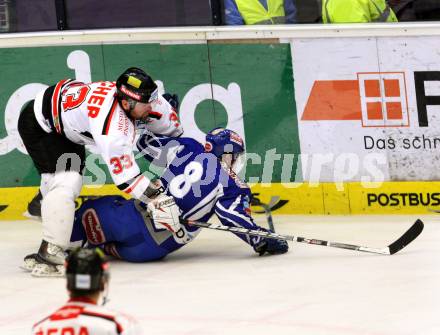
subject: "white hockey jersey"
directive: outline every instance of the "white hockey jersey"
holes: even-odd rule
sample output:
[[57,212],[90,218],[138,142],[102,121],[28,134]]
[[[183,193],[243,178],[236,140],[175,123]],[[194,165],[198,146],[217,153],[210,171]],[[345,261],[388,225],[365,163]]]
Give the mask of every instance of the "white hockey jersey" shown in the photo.
[[[114,82],[105,81],[86,84],[69,79],[61,81],[54,86],[36,96],[34,107],[36,118],[41,127],[47,132],[54,131],[61,135],[65,136],[74,143],[93,146],[102,157],[107,165],[114,182],[120,189],[136,198],[141,199],[150,182],[148,178],[142,175],[134,157],[133,150],[135,139],[135,124],[126,114],[120,106],[115,96],[116,92],[116,86]],[[150,119],[146,126],[151,131],[158,134],[169,135],[180,132],[181,127],[178,121],[177,115],[172,107],[162,96],[158,94],[158,99],[152,102],[152,111]]]
[[134,319],[126,315],[114,312],[95,304],[90,300],[82,298],[71,299],[71,300],[52,314],[35,324],[32,328],[31,335],[136,335],[143,334],[141,327]]

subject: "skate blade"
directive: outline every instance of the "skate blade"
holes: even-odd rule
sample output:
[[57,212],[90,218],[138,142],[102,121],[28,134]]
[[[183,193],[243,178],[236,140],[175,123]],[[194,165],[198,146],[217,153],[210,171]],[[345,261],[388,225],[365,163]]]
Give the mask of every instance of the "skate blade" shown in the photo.
[[23,265],[19,266],[19,268],[27,272],[31,272],[35,266],[35,264],[30,264],[24,263]]
[[38,263],[36,259],[37,258],[37,254],[35,253],[36,254],[31,254],[25,257],[25,258],[22,265],[20,266],[19,267],[27,272],[31,272],[37,263]]
[[63,277],[65,274],[65,270],[63,265],[52,265],[48,264],[38,263],[33,268],[31,274],[34,277]]
[[27,210],[26,213],[25,211],[22,215],[27,218],[37,221],[41,221],[41,216],[38,216],[30,214]]

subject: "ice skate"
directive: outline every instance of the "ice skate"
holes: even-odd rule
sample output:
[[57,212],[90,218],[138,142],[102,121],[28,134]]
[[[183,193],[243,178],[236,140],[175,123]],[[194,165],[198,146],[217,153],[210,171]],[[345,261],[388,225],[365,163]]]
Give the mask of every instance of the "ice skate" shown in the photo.
[[38,262],[37,259],[38,254],[36,253],[35,253],[25,256],[23,265],[19,267],[28,272],[31,272],[37,263]]
[[51,243],[47,242],[43,240],[40,246],[38,253],[29,255],[25,257],[24,262],[22,268],[27,271],[30,271],[32,276],[37,277],[57,277],[64,276],[64,263],[66,255],[62,248]]

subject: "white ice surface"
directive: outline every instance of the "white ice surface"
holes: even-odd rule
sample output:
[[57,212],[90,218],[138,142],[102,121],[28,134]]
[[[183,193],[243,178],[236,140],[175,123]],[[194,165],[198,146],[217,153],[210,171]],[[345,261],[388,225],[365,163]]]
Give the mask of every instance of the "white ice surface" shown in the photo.
[[[292,244],[289,253],[281,256],[257,257],[248,246],[230,233],[204,230],[194,242],[159,262],[140,264],[113,262],[111,268],[111,278],[108,307],[131,314],[142,324],[145,334],[154,335],[178,334],[205,335],[223,334],[258,335],[292,334],[301,335],[440,335],[440,215],[422,217],[426,228],[420,237],[400,252],[392,256],[373,255],[346,250],[302,244]],[[34,221],[0,221],[0,335],[28,334],[32,324],[66,302],[65,279],[32,278],[19,268],[24,256],[37,250],[41,236],[41,224]],[[275,216],[277,232],[282,233],[376,247],[386,246],[402,234],[417,217],[407,216],[330,217],[326,216]],[[257,221],[263,225],[264,216],[258,216]]]

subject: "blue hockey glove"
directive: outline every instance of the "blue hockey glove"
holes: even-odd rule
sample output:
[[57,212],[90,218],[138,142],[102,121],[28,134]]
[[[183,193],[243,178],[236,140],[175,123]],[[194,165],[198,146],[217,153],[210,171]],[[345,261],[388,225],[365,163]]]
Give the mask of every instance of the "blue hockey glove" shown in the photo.
[[258,243],[253,247],[255,251],[256,252],[261,256],[267,253],[271,255],[282,254],[287,252],[289,248],[287,241],[283,240],[280,240],[264,238],[263,240]]
[[164,93],[163,96],[168,102],[175,110],[177,113],[178,111],[179,103],[179,99],[177,94]]

